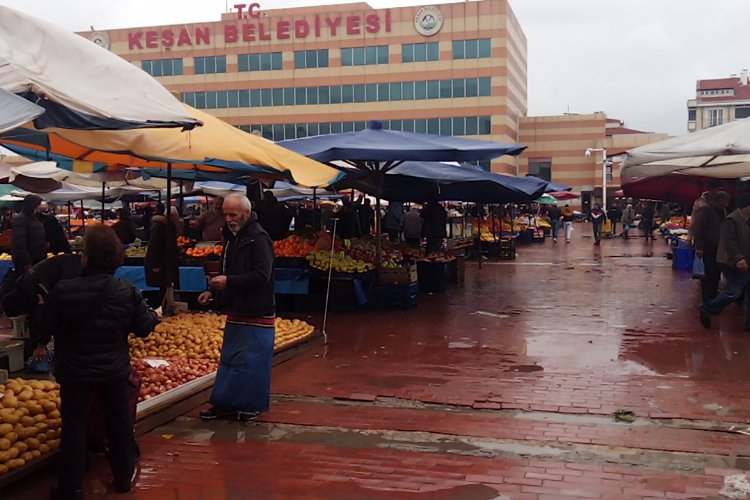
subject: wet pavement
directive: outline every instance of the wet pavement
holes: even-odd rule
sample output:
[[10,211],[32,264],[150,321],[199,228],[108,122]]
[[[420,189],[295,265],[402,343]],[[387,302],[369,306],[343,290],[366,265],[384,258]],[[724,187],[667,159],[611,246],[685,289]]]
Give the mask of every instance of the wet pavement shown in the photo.
[[[581,225],[572,245],[548,242],[518,247],[516,261],[467,262],[465,283],[435,295],[422,295],[416,309],[331,314],[327,329],[329,343],[273,368],[273,408],[256,423],[216,422],[207,424],[197,419],[198,408],[142,437],[142,467],[136,491],[128,495],[110,495],[105,463],[98,459],[88,476],[87,489],[93,498],[184,499],[307,498],[552,499],[575,498],[719,498],[726,476],[750,470],[750,334],[743,331],[743,308],[731,305],[707,331],[697,321],[698,285],[688,273],[673,271],[663,242],[607,240],[595,248]],[[48,490],[53,474],[47,470],[1,494],[6,499],[39,498]],[[615,421],[617,410],[634,414],[633,422]]]

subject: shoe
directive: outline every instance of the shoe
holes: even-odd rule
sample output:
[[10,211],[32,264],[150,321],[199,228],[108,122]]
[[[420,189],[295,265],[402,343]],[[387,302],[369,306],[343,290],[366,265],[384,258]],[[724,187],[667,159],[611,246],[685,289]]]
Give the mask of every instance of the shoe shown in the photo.
[[596,242],[594,242],[594,244],[595,246],[599,246],[600,244],[600,242],[598,241]]
[[243,422],[253,421],[257,419],[261,412],[253,411],[238,411],[237,414],[238,421]]
[[200,418],[207,421],[214,420],[218,418],[228,417],[236,415],[237,412],[232,410],[227,410],[214,406],[208,409],[207,409],[200,412]]
[[570,240],[566,240],[566,243],[569,244],[570,242]]
[[557,243],[557,238],[553,238],[553,243]]
[[131,474],[130,478],[116,478],[114,482],[114,487],[117,492],[122,493],[127,493],[132,491],[135,483],[139,467],[137,461],[134,465],[132,474]]
[[707,311],[705,310],[703,306],[700,306],[699,311],[700,321],[702,325],[706,328],[711,328],[711,314]]

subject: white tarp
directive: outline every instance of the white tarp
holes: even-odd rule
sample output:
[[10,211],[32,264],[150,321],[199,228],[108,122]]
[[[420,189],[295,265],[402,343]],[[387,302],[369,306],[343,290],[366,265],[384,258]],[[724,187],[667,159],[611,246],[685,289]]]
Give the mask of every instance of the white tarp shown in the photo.
[[0,87],[15,94],[30,91],[45,99],[58,103],[72,110],[103,118],[141,123],[152,122],[163,122],[193,124],[195,120],[179,101],[155,79],[134,65],[83,37],[0,4]]
[[[59,168],[55,162],[49,161],[44,161],[15,166],[10,169],[9,181],[24,190],[36,193],[44,193],[60,189],[63,183],[77,186],[98,188],[100,193],[103,183],[105,190],[123,187],[129,187],[145,191],[158,191],[166,189],[167,183],[166,179],[154,178],[144,179],[136,168],[109,172],[81,173],[73,172]],[[178,182],[172,181],[172,187],[173,193],[177,193],[179,188]]]
[[622,178],[638,178],[658,176],[676,172],[687,175],[722,178],[736,178],[750,175],[750,117],[682,136],[635,148],[626,152],[621,172]]
[[13,129],[35,118],[44,112],[44,108],[36,105],[27,100],[1,88],[0,89],[0,133]]
[[[69,201],[101,199],[102,192],[101,187],[77,186],[63,182],[61,188],[47,193],[35,193],[44,200],[49,202],[62,201]],[[142,193],[141,189],[129,187],[108,188],[105,192],[106,198],[117,198],[126,195],[138,195]],[[11,196],[22,198],[31,193],[28,191],[18,190],[10,192]]]

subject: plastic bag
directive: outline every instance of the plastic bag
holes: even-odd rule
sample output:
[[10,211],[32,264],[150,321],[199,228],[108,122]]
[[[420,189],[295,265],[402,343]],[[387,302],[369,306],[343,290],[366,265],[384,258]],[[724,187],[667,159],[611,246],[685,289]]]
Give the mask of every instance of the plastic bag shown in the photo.
[[694,258],[693,263],[692,274],[692,278],[697,279],[701,279],[705,277],[705,267],[703,257],[696,255]]

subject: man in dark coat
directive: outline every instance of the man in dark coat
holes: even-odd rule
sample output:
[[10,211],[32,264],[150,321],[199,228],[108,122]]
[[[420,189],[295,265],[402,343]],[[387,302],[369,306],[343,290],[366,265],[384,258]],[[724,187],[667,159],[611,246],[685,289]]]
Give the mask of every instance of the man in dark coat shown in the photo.
[[71,252],[71,247],[64,229],[54,213],[54,209],[48,206],[43,203],[41,212],[39,214],[39,218],[43,225],[46,239],[48,243],[48,250],[54,254]]
[[134,435],[132,417],[129,407],[129,389],[128,377],[131,371],[128,337],[131,332],[139,336],[147,336],[158,322],[155,313],[148,308],[138,289],[126,279],[115,278],[113,274],[124,258],[122,245],[112,229],[102,224],[87,229],[84,241],[83,268],[81,277],[60,281],[50,293],[40,313],[39,330],[39,348],[43,349],[54,333],[56,354],[56,379],[60,383],[62,430],[56,498],[82,498],[83,479],[85,467],[87,418],[93,397],[98,394],[102,399],[107,421],[107,430],[110,447],[110,463],[114,478],[115,489],[120,492],[131,491],[136,469],[137,446]]
[[43,200],[38,196],[32,194],[25,196],[21,211],[13,220],[12,229],[13,233],[11,254],[16,271],[21,272],[26,271],[38,262],[46,258],[48,245],[46,240],[44,227],[37,217]]
[[721,225],[726,215],[726,209],[730,200],[730,195],[723,191],[719,191],[712,196],[708,206],[701,209],[694,215],[691,226],[696,256],[704,259],[705,274],[701,281],[702,304],[707,304],[717,296],[721,273],[717,263],[717,254],[719,245]]
[[212,278],[209,290],[202,293],[198,299],[199,304],[207,304],[215,295],[220,294],[220,303],[228,312],[224,333],[221,358],[210,401],[213,406],[199,415],[206,421],[222,417],[232,417],[243,421],[255,419],[260,412],[268,410],[270,403],[270,382],[275,332],[274,265],[274,249],[272,240],[258,222],[247,197],[240,194],[231,194],[224,200],[223,211],[226,223],[224,230],[225,244],[220,275]]
[[436,252],[441,249],[443,241],[447,236],[447,230],[446,226],[447,220],[447,214],[443,206],[436,200],[428,201],[422,212],[422,217],[423,221],[422,230],[422,236],[426,238],[426,253]]
[[168,287],[173,284],[176,290],[179,286],[179,250],[177,244],[177,228],[175,223],[176,217],[167,218],[163,215],[155,215],[152,220],[151,239],[148,244],[144,264],[146,284],[152,287],[158,287],[159,291],[155,300],[151,305],[158,308],[162,304]]

